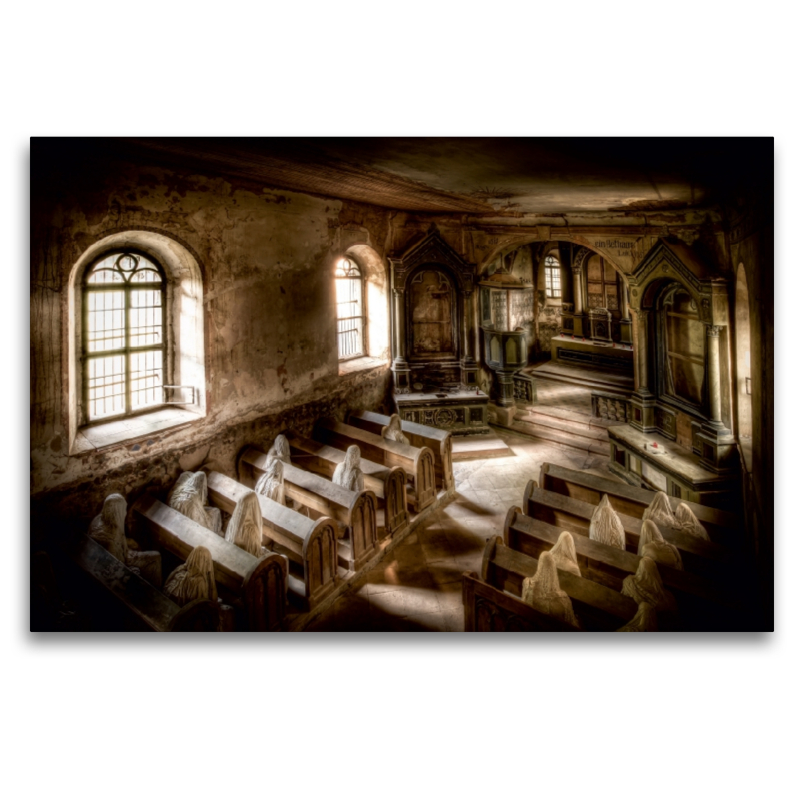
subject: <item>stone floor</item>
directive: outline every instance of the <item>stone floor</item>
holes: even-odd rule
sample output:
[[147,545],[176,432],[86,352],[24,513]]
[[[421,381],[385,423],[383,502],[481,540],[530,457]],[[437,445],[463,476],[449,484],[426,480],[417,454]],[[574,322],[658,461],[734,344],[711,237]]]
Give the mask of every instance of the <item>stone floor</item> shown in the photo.
[[314,631],[463,631],[463,608],[461,598],[461,577],[464,571],[479,572],[483,550],[489,536],[502,536],[502,527],[509,506],[521,504],[524,487],[530,478],[538,479],[541,463],[549,462],[577,469],[589,469],[610,477],[605,456],[591,455],[495,429],[496,434],[506,441],[513,453],[511,457],[474,460],[454,463],[457,496],[410,535],[375,568],[366,574],[322,616],[307,629]]

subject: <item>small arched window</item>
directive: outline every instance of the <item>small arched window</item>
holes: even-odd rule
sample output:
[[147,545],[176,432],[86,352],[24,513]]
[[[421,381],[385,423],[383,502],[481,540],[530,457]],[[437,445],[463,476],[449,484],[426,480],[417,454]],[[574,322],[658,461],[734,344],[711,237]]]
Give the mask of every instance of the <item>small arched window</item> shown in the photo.
[[561,274],[560,261],[552,254],[545,257],[545,286],[547,298],[561,298]]
[[335,271],[338,351],[339,361],[364,355],[366,351],[365,342],[365,319],[363,299],[363,277],[358,265],[350,258],[343,258],[338,261]]
[[163,403],[167,348],[165,329],[166,283],[163,271],[155,262],[142,255],[129,252],[116,252],[102,257],[85,274],[83,286],[83,320],[82,345],[83,415],[85,423],[125,416]]

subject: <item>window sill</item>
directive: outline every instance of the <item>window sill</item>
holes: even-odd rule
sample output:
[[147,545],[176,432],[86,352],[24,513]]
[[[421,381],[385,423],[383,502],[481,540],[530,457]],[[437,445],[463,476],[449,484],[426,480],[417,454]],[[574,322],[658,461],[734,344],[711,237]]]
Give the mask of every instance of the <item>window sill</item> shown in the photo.
[[351,374],[382,366],[387,366],[388,362],[384,359],[365,356],[345,361],[339,363],[339,377]]
[[83,428],[78,431],[70,454],[81,454],[101,450],[124,443],[135,444],[131,449],[138,450],[140,446],[134,443],[148,438],[157,433],[173,428],[185,426],[201,419],[203,415],[182,408],[169,407],[158,409],[149,413]]

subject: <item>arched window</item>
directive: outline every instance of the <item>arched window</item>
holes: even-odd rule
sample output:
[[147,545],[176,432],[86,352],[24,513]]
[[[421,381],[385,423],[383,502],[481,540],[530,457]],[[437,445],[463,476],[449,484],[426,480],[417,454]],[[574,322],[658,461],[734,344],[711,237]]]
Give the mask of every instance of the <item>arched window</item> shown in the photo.
[[153,261],[139,254],[127,252],[104,255],[85,273],[83,289],[83,333],[82,337],[83,409],[85,423],[128,415],[163,403],[167,347],[165,328],[166,282],[161,268]]
[[559,260],[552,254],[545,257],[545,286],[547,298],[561,298],[561,269]]
[[363,303],[363,280],[361,271],[355,261],[348,258],[343,258],[338,261],[335,272],[337,315],[337,336],[339,361],[364,355],[366,351],[365,342],[365,317]]

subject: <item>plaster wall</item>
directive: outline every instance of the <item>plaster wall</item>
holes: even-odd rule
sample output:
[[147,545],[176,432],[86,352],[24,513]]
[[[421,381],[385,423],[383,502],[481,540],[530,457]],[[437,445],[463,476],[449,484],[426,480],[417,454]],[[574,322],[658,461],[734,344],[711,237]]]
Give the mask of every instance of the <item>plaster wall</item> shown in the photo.
[[[355,241],[372,245],[387,214],[334,200],[240,184],[205,175],[177,175],[169,170],[118,163],[72,164],[46,169],[34,150],[32,171],[30,375],[31,497],[38,507],[91,516],[107,493],[117,490],[129,496],[148,484],[169,484],[188,463],[215,462],[233,475],[236,455],[245,444],[269,440],[284,426],[308,431],[317,415],[343,416],[347,410],[360,407],[384,408],[389,385],[388,366],[373,366],[365,372],[339,376],[332,272],[335,259]],[[70,271],[83,253],[95,242],[119,230],[154,230],[175,240],[194,255],[203,273],[206,417],[186,427],[156,433],[146,440],[69,456],[67,322]]]

